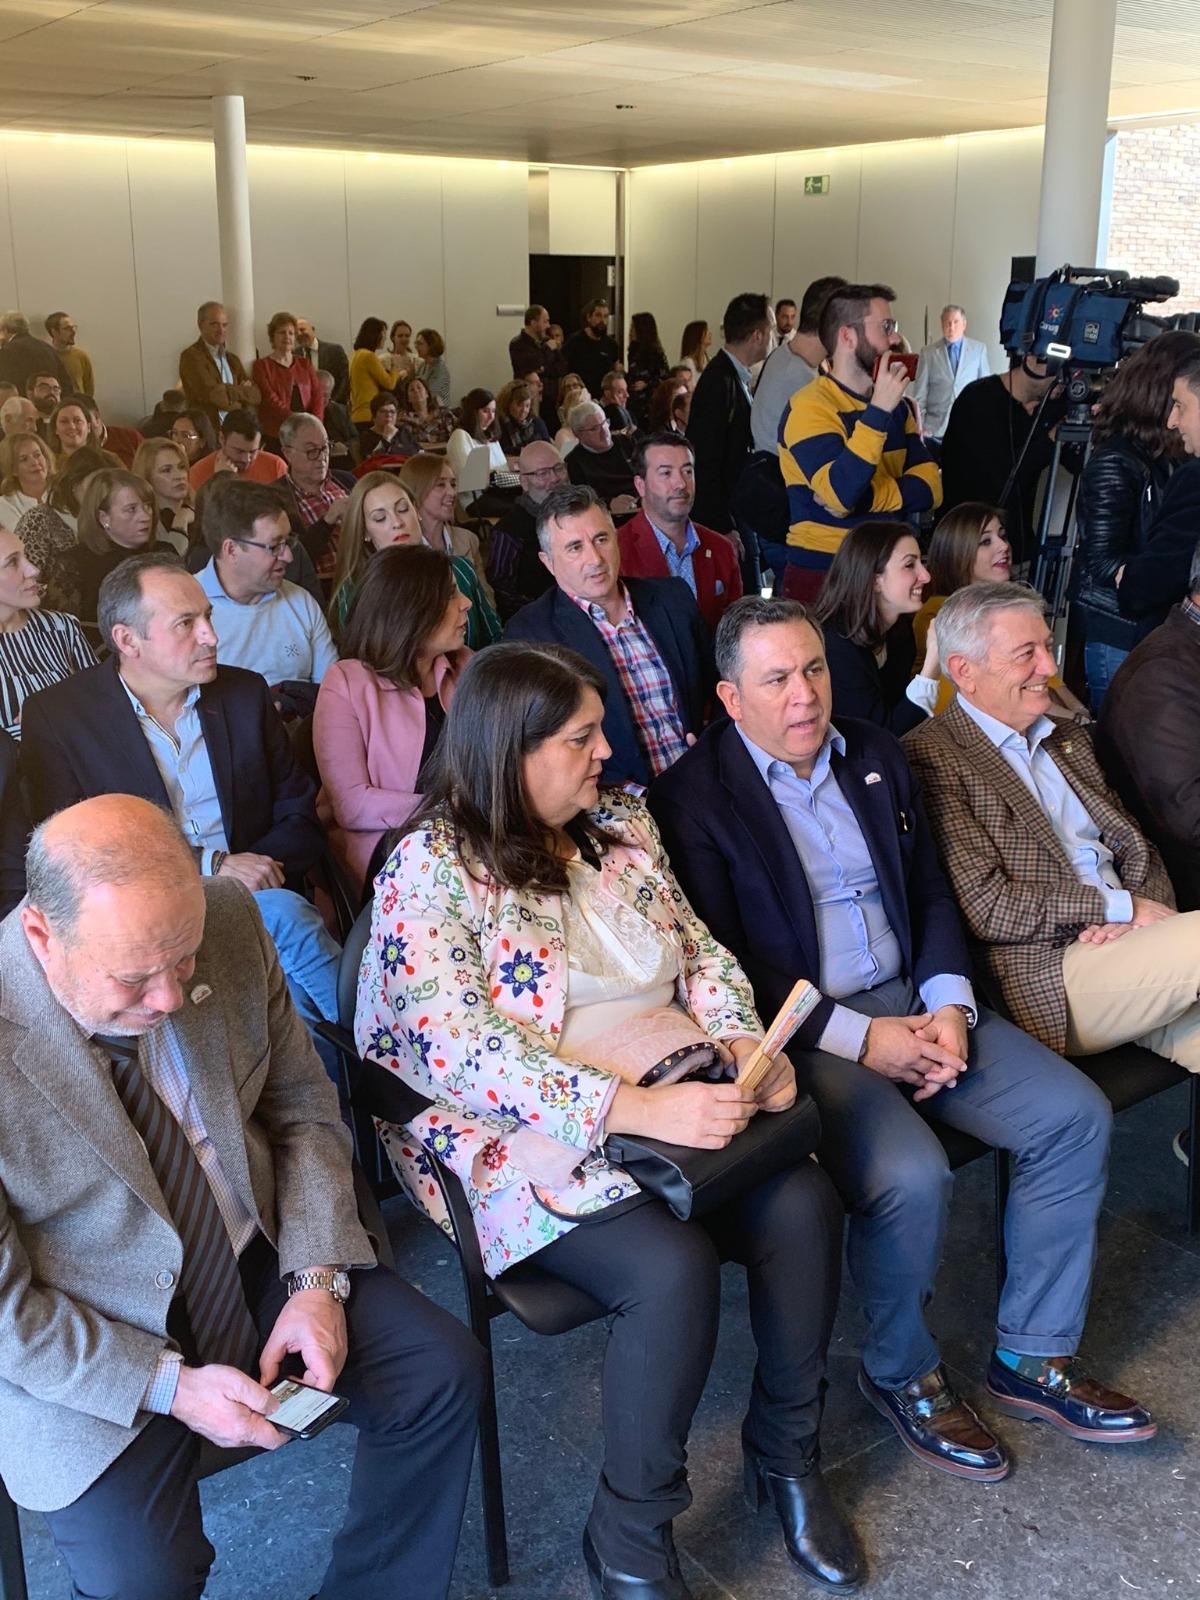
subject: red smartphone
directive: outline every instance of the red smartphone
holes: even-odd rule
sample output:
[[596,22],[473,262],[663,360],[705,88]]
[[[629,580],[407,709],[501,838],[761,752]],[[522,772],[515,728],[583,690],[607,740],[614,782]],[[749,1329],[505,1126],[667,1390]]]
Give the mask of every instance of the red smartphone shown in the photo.
[[894,350],[890,350],[877,358],[872,374],[873,381],[878,379],[882,365],[885,360],[891,365],[903,365],[910,381],[915,379],[919,358],[917,354]]

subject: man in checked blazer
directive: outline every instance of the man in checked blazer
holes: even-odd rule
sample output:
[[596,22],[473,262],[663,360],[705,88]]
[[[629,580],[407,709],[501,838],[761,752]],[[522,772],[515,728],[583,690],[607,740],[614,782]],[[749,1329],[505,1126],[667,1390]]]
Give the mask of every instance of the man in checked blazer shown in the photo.
[[[268,1388],[281,1372],[345,1397],[360,1435],[347,1516],[320,1593],[341,1600],[446,1596],[468,1480],[483,1379],[481,1352],[464,1328],[381,1265],[356,1213],[348,1138],[332,1088],[292,1007],[272,945],[248,891],[234,880],[203,882],[171,816],[140,798],[108,794],[60,811],[35,832],[28,855],[28,895],[0,926],[0,1475],[16,1502],[44,1512],[79,1595],[119,1595],[122,1600],[198,1600],[215,1553],[204,1535],[195,1485],[202,1442],[273,1449],[284,1443]],[[235,1325],[240,1365],[216,1335]]]
[[1200,1068],[1200,912],[1177,914],[1171,885],[1159,855],[1105,782],[1086,731],[1055,726],[1048,717],[1048,680],[1057,671],[1040,595],[1014,584],[973,584],[948,599],[937,620],[941,663],[959,691],[950,708],[905,738],[905,750],[920,778],[940,854],[982,964],[997,984],[1014,1021],[1052,1049],[1085,1056],[1133,1040],[1194,1072]]

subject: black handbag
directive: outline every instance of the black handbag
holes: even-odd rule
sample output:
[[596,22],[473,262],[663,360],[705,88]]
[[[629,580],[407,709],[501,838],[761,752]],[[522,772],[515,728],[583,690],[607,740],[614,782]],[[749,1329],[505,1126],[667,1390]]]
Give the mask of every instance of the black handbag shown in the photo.
[[820,1137],[819,1113],[812,1097],[801,1092],[789,1110],[777,1113],[761,1111],[721,1150],[694,1149],[631,1133],[609,1134],[602,1149],[608,1161],[625,1171],[645,1191],[664,1201],[681,1221],[705,1215],[783,1171],[798,1165],[815,1151]]

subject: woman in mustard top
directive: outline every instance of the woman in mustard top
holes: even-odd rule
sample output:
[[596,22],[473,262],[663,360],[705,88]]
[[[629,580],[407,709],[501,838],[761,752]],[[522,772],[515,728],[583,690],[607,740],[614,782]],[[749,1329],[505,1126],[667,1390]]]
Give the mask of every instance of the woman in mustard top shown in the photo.
[[370,317],[364,320],[355,338],[349,365],[351,420],[361,428],[368,428],[371,422],[370,404],[375,394],[383,390],[394,391],[401,374],[386,369],[377,353],[387,329],[383,319]]

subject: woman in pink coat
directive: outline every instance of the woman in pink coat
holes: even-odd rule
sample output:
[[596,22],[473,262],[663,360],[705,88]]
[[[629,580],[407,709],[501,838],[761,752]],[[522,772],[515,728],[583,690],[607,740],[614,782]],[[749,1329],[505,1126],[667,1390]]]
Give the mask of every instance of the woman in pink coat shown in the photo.
[[327,671],[317,698],[314,720],[314,746],[323,785],[319,807],[334,854],[359,889],[376,846],[383,833],[405,821],[421,798],[417,778],[437,743],[459,674],[472,653],[463,646],[471,602],[459,592],[449,558],[422,545],[384,549],[368,564],[343,641],[343,658]]

